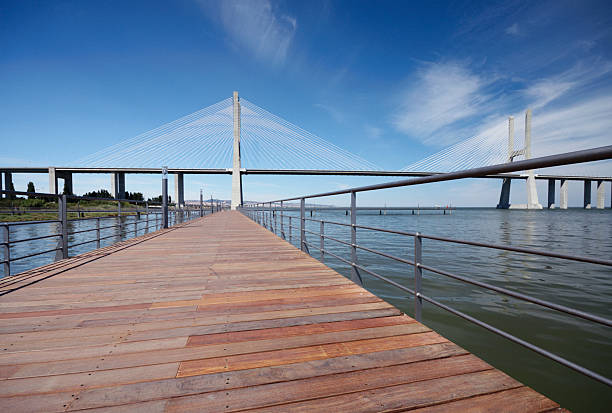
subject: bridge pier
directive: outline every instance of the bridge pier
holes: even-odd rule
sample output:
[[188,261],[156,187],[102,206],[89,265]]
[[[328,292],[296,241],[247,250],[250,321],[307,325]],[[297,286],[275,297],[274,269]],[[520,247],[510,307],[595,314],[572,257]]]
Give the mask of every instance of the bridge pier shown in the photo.
[[497,206],[498,209],[508,209],[510,206],[510,196],[511,182],[511,178],[504,178],[503,181],[499,202]]
[[567,209],[568,207],[568,181],[565,179],[560,179],[560,209]]
[[[55,194],[59,194],[63,193],[65,188],[69,194],[73,194],[73,187],[72,172],[58,172],[55,167],[48,167],[49,187],[49,193]],[[58,179],[64,179],[64,184],[60,191],[58,183]]]
[[548,179],[548,201],[547,203],[548,209],[554,209],[555,207],[555,186],[556,180],[554,179]]
[[591,197],[592,199],[591,193],[591,189],[592,185],[591,184],[591,180],[584,180],[584,208],[587,209],[591,209]]
[[[12,173],[4,171],[4,184],[5,190],[9,190],[14,189],[12,180]],[[14,199],[15,197],[14,195],[6,194],[5,197],[7,199]]]
[[178,208],[183,208],[185,203],[184,198],[184,173],[174,173],[175,193],[175,203]]
[[116,172],[111,174],[111,193],[115,199],[125,199],[125,172]]
[[602,180],[598,180],[597,183],[597,209],[604,209],[605,207],[605,192],[604,181]]

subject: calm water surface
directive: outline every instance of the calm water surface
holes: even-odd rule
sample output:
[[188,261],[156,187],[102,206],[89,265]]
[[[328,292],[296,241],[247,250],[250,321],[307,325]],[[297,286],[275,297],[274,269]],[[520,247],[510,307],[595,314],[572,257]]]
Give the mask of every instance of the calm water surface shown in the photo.
[[[394,213],[380,216],[377,212],[360,212],[357,217],[358,224],[460,239],[525,247],[583,256],[612,259],[612,210],[554,210],[532,211],[484,209],[459,209],[451,215]],[[423,239],[423,264],[602,316],[612,319],[612,268],[604,266],[461,245]],[[423,278],[424,294],[608,377],[612,377],[612,329],[598,324],[543,308],[425,271]],[[576,412],[609,411],[612,405],[612,390],[600,384],[425,302],[423,310],[423,320],[425,324],[498,368]],[[358,244],[404,258],[414,259],[413,238],[358,229]],[[414,284],[414,268],[368,252],[358,251],[358,258],[361,264],[376,272],[411,288]],[[414,313],[414,300],[406,294],[366,273],[361,272],[365,287],[410,315]],[[348,223],[351,219],[342,211],[315,212],[313,218]],[[325,234],[346,241],[350,240],[349,227],[325,224]],[[349,247],[326,239],[325,249],[346,259],[350,258]],[[326,264],[348,277],[351,271],[344,263],[328,255],[323,259]],[[307,222],[307,229],[319,233],[319,222]],[[319,246],[319,237],[307,233],[307,242]],[[300,226],[296,213],[290,213],[294,227]],[[297,247],[299,231],[292,229],[293,242]],[[320,252],[311,247],[311,255],[320,259]]]

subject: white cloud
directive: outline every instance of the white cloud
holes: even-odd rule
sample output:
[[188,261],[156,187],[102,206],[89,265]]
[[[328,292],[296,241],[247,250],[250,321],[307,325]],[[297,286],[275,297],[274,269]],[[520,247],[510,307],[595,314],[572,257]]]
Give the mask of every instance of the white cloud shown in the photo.
[[515,23],[513,24],[507,28],[506,27],[505,33],[511,35],[516,36],[520,34],[519,27],[517,23]]
[[272,6],[270,0],[225,0],[218,3],[201,2],[205,8],[215,20],[219,19],[224,29],[233,41],[242,48],[246,49],[258,59],[278,64],[284,63],[295,33],[297,29],[297,22],[296,18],[282,13]]
[[479,114],[484,107],[491,102],[492,96],[485,91],[491,82],[471,72],[465,65],[457,63],[438,63],[429,64],[417,73],[413,86],[402,94],[402,102],[398,110],[394,115],[394,125],[401,131],[412,135],[426,144],[433,143],[452,143],[453,137],[442,136],[445,128],[458,122]]
[[345,118],[344,114],[334,107],[325,104],[319,103],[315,103],[313,106],[317,108],[321,109],[328,113],[336,122],[340,123],[344,122]]
[[381,137],[383,133],[383,129],[380,128],[375,126],[369,125],[365,125],[364,128],[365,133],[368,138],[375,140],[379,140]]

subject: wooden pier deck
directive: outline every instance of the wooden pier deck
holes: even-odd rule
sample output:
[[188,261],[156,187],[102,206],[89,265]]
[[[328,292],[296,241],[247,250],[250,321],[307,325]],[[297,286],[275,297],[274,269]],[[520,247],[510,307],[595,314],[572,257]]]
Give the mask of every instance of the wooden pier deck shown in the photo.
[[264,229],[237,212],[223,212],[21,274],[9,280],[0,280],[0,393],[0,412],[52,412],[85,410],[117,412],[232,412],[245,410],[263,412],[313,411],[338,412],[416,411],[441,412],[475,411],[514,412],[559,410],[557,404],[497,370]]

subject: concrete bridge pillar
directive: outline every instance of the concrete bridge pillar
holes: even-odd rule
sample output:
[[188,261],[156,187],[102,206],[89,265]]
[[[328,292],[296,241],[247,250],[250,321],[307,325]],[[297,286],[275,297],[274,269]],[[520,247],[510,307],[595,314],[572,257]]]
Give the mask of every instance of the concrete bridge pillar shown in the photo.
[[555,186],[556,180],[554,179],[548,179],[548,208],[550,209],[554,209],[555,207]]
[[183,173],[174,173],[175,193],[175,203],[178,208],[183,208],[185,203],[184,198],[184,177]]
[[591,192],[591,180],[584,180],[584,208],[587,209],[591,209],[591,197],[592,199]]
[[[4,190],[3,179],[3,172],[0,172],[0,191]],[[0,193],[0,199],[4,198],[4,194]]]
[[[4,172],[4,184],[5,190],[14,190],[14,188],[12,180],[12,173],[8,172]],[[16,195],[11,195],[7,194],[6,197],[8,199],[14,199]]]
[[[534,172],[533,170],[529,170],[527,179],[527,209],[543,209],[539,202],[536,188]],[[525,116],[525,159],[531,159],[531,125],[532,113],[531,109],[527,109]]]
[[241,130],[240,117],[241,110],[239,101],[238,92],[234,90],[233,95],[233,133],[234,137],[233,152],[232,186],[232,190],[231,209],[234,210],[238,207],[242,206],[243,201],[242,192],[241,166],[240,151],[240,134]]
[[597,209],[604,209],[605,205],[605,192],[604,181],[602,180],[598,180],[597,183]]
[[56,171],[54,167],[50,167],[48,168],[49,188],[49,193],[54,194],[58,194],[58,183]]
[[497,206],[498,209],[508,209],[510,206],[510,197],[511,179],[509,178],[504,178],[503,181],[501,193],[499,202]]
[[561,179],[560,182],[560,209],[567,209],[568,207],[568,181],[565,179]]
[[[66,189],[68,194],[74,194],[73,190],[73,186],[72,173],[68,172],[63,172],[60,176],[60,178],[63,178],[64,182],[64,187],[63,189]],[[63,190],[62,191],[63,194]]]
[[111,193],[115,199],[125,199],[125,172],[116,172],[111,174]]

